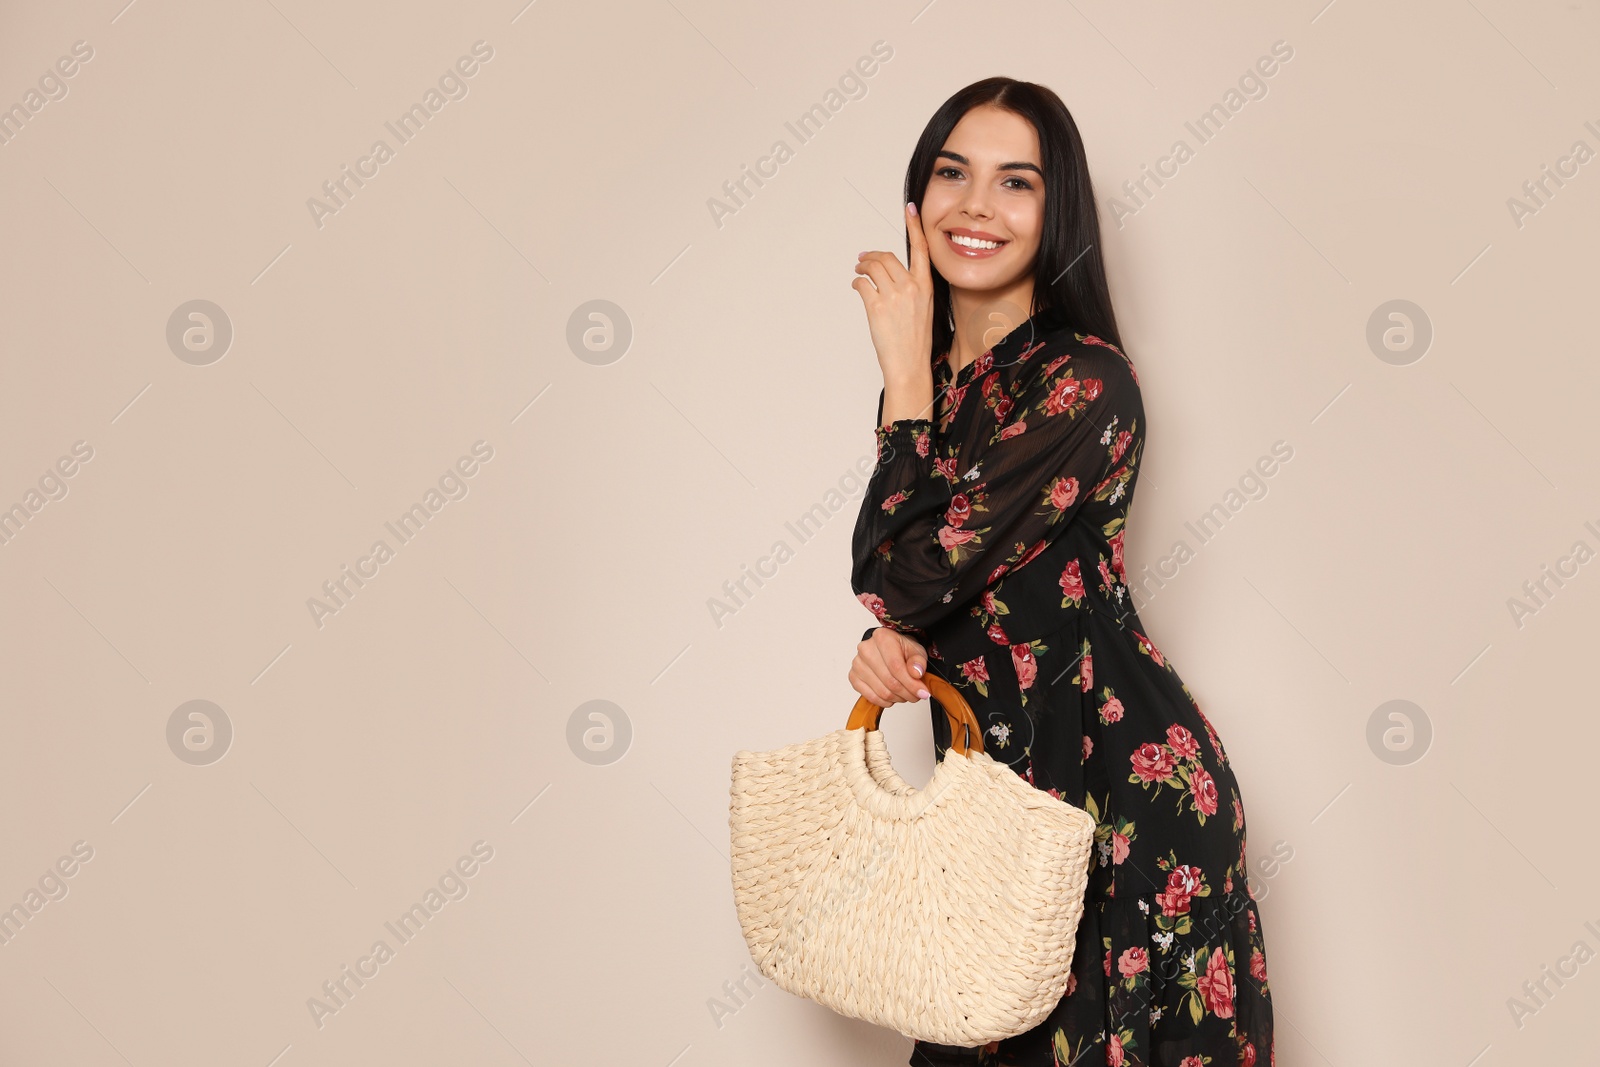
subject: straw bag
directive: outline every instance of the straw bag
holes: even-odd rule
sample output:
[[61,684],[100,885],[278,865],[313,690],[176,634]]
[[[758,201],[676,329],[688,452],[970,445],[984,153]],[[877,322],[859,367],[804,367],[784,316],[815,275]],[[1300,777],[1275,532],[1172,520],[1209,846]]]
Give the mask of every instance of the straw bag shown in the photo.
[[764,976],[790,992],[922,1041],[970,1047],[1028,1031],[1044,1019],[1065,994],[1083,905],[1096,820],[1087,812],[1036,788],[982,750],[982,730],[966,700],[943,679],[928,673],[923,681],[950,721],[952,744],[922,791],[910,786],[893,769],[878,723],[883,709],[860,697],[844,729],[768,752],[738,751],[733,758],[730,815],[732,876],[738,919],[752,956]]

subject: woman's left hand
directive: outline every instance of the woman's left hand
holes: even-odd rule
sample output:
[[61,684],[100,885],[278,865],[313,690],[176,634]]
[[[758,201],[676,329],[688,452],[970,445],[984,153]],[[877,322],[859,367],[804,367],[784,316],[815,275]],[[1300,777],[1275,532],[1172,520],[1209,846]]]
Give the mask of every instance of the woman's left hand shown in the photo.
[[913,702],[928,698],[929,693],[922,679],[926,672],[927,654],[923,646],[913,638],[886,627],[879,627],[859,644],[848,675],[851,687],[882,709],[898,702]]

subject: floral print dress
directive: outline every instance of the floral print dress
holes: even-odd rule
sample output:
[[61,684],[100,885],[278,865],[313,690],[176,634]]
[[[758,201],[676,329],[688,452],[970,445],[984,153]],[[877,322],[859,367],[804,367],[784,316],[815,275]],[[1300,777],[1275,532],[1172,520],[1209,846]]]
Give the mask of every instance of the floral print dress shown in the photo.
[[[1098,824],[1068,991],[1045,1021],[1023,1034],[971,1049],[916,1041],[910,1063],[1030,1067],[1270,1067],[1276,1063],[1262,921],[1247,876],[1244,807],[1237,782],[1217,732],[1133,610],[1122,548],[1146,428],[1136,369],[1120,350],[1044,311],[953,375],[943,357],[934,360],[936,417],[897,420],[877,429],[878,459],[853,534],[852,587],[881,624],[911,636],[928,648],[931,669],[960,689],[984,727],[984,750],[1037,787],[1087,810]],[[950,745],[947,717],[935,706],[932,717],[939,759]]]

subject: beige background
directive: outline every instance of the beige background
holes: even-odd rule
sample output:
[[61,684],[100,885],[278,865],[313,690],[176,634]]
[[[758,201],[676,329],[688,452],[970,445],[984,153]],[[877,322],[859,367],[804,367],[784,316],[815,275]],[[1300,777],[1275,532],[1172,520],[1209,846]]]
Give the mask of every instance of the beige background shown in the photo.
[[[5,647],[0,906],[25,909],[0,952],[0,1062],[7,1064],[902,1064],[910,1042],[766,986],[727,996],[750,962],[731,908],[726,826],[729,757],[840,727],[854,698],[844,674],[867,615],[848,588],[849,544],[879,382],[850,268],[861,248],[903,249],[897,204],[908,151],[937,104],[965,83],[999,72],[1048,84],[1069,103],[1087,141],[1126,345],[1141,372],[1152,427],[1130,535],[1130,572],[1154,571],[1181,539],[1195,551],[1144,604],[1143,618],[1220,730],[1243,786],[1252,858],[1293,851],[1260,886],[1282,1065],[1565,1063],[1591,1046],[1600,964],[1587,962],[1539,1005],[1522,988],[1600,932],[1593,839],[1595,612],[1600,586],[1593,298],[1600,164],[1587,163],[1519,226],[1506,201],[1600,128],[1597,4],[1464,0],[1395,4],[907,3],[351,4],[101,1],[3,6],[0,105],[19,103],[79,40],[94,52],[0,149],[4,220],[0,507],[41,505],[0,549]],[[1119,229],[1111,200],[1280,40],[1294,56]],[[220,306],[234,332],[228,350],[181,361],[165,338],[170,317],[196,298]],[[1368,318],[1396,298],[1422,308],[1434,340],[1395,366],[1367,345]],[[494,453],[408,544],[385,530],[480,440]],[[408,144],[385,130],[480,40],[494,52]],[[491,851],[411,942],[386,930],[478,842]],[[893,53],[804,145],[784,125],[820,102],[879,40]],[[395,155],[319,227],[306,203],[382,137]],[[395,555],[320,627],[306,603],[383,537]],[[594,299],[617,305],[632,342],[580,360],[568,324]],[[1388,763],[1367,724],[1388,700],[1413,701],[1432,733]],[[925,705],[885,716],[898,766],[919,783],[932,767]],[[382,939],[394,954],[320,1027],[306,1003]],[[782,138],[794,155],[720,226],[707,203]],[[180,760],[167,724],[192,699],[214,702],[234,733],[193,739],[206,766]],[[1507,603],[1583,541],[1585,562],[1519,627]],[[724,583],[761,564],[771,576],[729,615],[712,615]],[[55,500],[28,496],[78,441],[91,450]],[[1294,452],[1255,496],[1230,495],[1277,440]],[[579,742],[593,700],[612,702],[610,748]],[[1218,504],[1227,524],[1203,545],[1186,526]],[[823,520],[803,543],[788,527],[816,506]]]

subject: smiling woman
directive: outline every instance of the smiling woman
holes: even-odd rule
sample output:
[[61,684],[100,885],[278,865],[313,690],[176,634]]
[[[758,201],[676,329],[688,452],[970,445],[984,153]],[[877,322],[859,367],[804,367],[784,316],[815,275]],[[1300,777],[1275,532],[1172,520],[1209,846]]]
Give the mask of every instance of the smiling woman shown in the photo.
[[[1064,104],[1044,86],[994,77],[957,92],[930,120],[912,155],[905,180],[907,261],[883,250],[860,253],[852,285],[862,298],[884,383],[875,430],[878,458],[853,533],[851,587],[881,625],[864,634],[849,673],[852,687],[878,707],[930,697],[923,673],[932,667],[966,699],[983,730],[984,752],[1039,789],[1090,814],[1097,829],[1066,990],[1042,1023],[975,1048],[914,1042],[911,1064],[1034,1067],[1105,1063],[1117,1067],[1269,1067],[1275,1056],[1262,920],[1248,882],[1243,795],[1218,733],[1136,613],[1124,556],[1125,533],[1147,430],[1138,374],[1122,347],[1105,277],[1094,196],[1081,138]],[[945,710],[930,700],[936,751],[941,762],[953,741]],[[1037,988],[1039,975],[1014,973],[1017,988]]]

